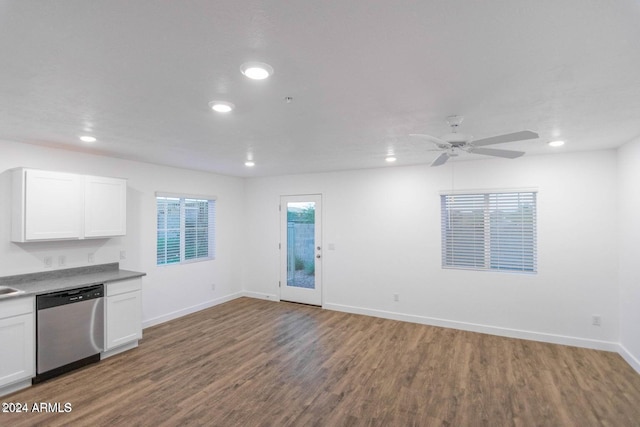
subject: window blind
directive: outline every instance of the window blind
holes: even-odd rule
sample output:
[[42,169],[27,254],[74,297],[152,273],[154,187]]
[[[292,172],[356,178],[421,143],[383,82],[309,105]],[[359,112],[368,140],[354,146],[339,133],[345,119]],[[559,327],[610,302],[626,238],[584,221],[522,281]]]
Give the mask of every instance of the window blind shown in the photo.
[[157,265],[164,265],[191,261],[201,259],[211,259],[215,257],[215,200],[157,196]]
[[157,198],[157,265],[166,264],[179,263],[181,258],[180,242],[181,238],[180,200],[173,198],[160,198]]
[[536,192],[505,192],[503,193],[456,194],[441,195],[442,266],[446,268],[461,268],[481,270],[494,270],[532,272],[537,272]]

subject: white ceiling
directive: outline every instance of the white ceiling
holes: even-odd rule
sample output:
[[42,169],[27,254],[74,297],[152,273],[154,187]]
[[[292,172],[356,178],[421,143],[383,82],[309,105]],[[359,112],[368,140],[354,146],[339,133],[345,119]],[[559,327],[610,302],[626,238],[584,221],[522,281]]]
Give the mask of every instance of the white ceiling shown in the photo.
[[[383,159],[390,150],[399,158],[395,165],[426,164],[438,155],[427,142],[407,137],[409,133],[443,134],[449,131],[444,119],[453,113],[466,116],[461,130],[479,138],[525,129],[539,131],[540,139],[494,146],[527,151],[528,155],[554,152],[545,143],[558,137],[568,142],[560,151],[614,148],[640,135],[640,0],[524,0],[478,1],[468,0],[230,1],[84,0],[0,1],[0,139],[44,145],[238,176],[256,176],[388,166]],[[250,60],[268,62],[276,73],[266,81],[250,81],[238,71],[241,64]],[[207,105],[212,98],[233,102],[237,109],[226,116],[212,112]],[[94,134],[99,141],[90,145],[80,142],[77,135]],[[254,169],[243,166],[248,155],[256,160]]]

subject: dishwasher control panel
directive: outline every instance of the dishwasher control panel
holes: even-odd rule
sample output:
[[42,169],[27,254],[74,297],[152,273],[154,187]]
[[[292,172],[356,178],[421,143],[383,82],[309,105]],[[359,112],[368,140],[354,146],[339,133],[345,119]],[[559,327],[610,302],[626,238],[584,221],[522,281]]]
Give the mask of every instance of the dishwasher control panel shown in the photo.
[[104,297],[104,285],[95,285],[87,287],[74,289],[70,290],[55,292],[38,296],[36,300],[38,310],[41,310],[53,307],[95,299]]

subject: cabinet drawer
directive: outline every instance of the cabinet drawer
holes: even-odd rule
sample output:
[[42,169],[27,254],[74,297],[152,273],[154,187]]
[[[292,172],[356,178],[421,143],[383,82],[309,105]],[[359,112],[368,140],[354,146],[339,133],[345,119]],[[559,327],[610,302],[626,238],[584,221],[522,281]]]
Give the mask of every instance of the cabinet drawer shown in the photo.
[[140,278],[134,278],[136,279],[131,279],[114,282],[108,283],[106,285],[107,289],[106,296],[112,296],[134,291],[142,289],[142,282]]
[[35,297],[18,297],[10,299],[4,301],[0,300],[0,318],[7,318],[24,314],[34,313]]

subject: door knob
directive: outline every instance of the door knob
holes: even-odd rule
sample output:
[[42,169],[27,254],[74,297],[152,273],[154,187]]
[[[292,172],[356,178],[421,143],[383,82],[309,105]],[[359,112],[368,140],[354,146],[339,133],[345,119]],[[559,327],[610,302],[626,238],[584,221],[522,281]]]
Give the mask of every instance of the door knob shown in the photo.
[[321,247],[319,246],[317,246],[317,250],[321,250]]
[[319,253],[317,256],[316,254],[316,258],[319,258],[317,259],[321,258],[321,256]]

